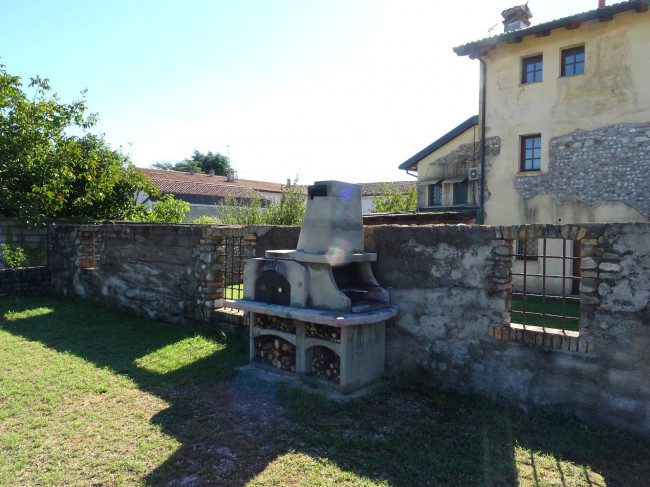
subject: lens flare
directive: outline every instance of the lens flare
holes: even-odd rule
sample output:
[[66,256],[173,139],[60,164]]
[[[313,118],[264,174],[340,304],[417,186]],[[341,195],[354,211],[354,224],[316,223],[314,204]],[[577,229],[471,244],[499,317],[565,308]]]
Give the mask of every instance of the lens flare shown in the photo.
[[339,264],[343,261],[345,252],[339,247],[333,244],[326,253],[326,259],[330,266],[335,266]]

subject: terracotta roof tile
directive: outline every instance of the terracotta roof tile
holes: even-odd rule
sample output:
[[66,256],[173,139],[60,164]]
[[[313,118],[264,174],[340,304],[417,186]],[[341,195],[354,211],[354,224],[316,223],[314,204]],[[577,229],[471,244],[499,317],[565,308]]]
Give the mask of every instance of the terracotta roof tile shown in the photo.
[[136,168],[141,172],[156,186],[164,193],[192,195],[201,195],[221,197],[228,195],[239,197],[245,197],[248,190],[269,193],[281,193],[283,185],[276,183],[240,179],[236,179],[232,182],[228,182],[225,176],[210,176],[206,174],[193,174],[177,171],[172,171],[148,168]]

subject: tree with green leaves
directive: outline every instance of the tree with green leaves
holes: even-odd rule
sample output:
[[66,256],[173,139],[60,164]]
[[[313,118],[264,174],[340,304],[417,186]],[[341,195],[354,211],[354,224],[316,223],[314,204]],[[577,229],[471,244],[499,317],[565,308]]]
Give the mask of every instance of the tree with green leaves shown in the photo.
[[27,258],[23,249],[19,247],[12,249],[10,245],[3,243],[0,247],[0,260],[5,266],[13,271],[16,280],[17,288],[17,300],[20,300],[20,275],[19,270],[26,260]]
[[229,157],[218,152],[213,154],[210,150],[207,155],[195,150],[191,157],[182,161],[173,163],[171,162],[155,162],[152,167],[164,170],[171,170],[183,172],[189,172],[192,167],[196,173],[208,173],[213,169],[215,175],[220,175],[225,176],[228,170],[232,170],[230,163]]
[[203,172],[200,166],[199,162],[193,161],[189,159],[185,159],[185,160],[177,162],[171,162],[167,161],[163,162],[156,162],[152,164],[152,167],[157,169],[174,171],[183,172],[190,172],[192,167],[194,169],[195,173],[200,174]]
[[297,185],[298,179],[297,177],[291,185],[283,186],[280,200],[271,202],[268,207],[265,216],[265,224],[272,225],[301,225],[306,208],[306,193],[303,187]]
[[[114,219],[121,220],[128,219],[137,209],[132,198],[141,192],[154,195],[159,193],[143,174],[136,170],[130,160],[119,151],[112,150],[102,137],[88,133],[98,120],[95,114],[88,114],[84,99],[70,103],[62,103],[55,93],[50,95],[51,89],[48,79],[32,78],[28,86],[34,93],[30,96],[24,91],[20,77],[9,75],[4,65],[0,65],[0,215],[15,217],[32,227],[46,220],[58,218],[92,220]],[[72,135],[73,131],[81,135]]]
[[417,191],[415,185],[409,186],[406,192],[403,191],[387,182],[383,187],[380,195],[374,201],[371,213],[380,213],[412,211],[417,211]]

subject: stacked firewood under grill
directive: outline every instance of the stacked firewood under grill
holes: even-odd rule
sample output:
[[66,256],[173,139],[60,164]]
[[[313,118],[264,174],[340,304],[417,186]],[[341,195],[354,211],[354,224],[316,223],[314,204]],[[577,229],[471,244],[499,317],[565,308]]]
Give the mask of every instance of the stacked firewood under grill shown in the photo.
[[310,323],[307,329],[307,337],[310,337],[340,342],[341,336],[341,329],[338,327],[334,327],[320,324]]
[[340,356],[333,351],[325,347],[319,346],[313,348],[313,357],[311,361],[311,371],[313,376],[317,378],[322,379],[336,383],[340,383]]
[[256,317],[256,327],[263,329],[276,329],[285,332],[295,334],[296,325],[293,319],[287,319],[275,316],[270,315],[258,314]]
[[295,346],[280,337],[267,336],[260,336],[256,341],[257,361],[266,365],[272,366],[278,369],[295,372],[295,363],[296,353]]

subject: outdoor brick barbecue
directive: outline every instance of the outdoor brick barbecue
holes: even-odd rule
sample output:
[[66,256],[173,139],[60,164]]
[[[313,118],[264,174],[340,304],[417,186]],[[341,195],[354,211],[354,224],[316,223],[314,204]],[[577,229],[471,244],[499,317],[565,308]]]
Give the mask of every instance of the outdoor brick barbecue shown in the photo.
[[321,181],[309,187],[307,205],[297,249],[267,251],[264,258],[251,259],[244,267],[244,300],[227,301],[228,306],[249,312],[251,365],[283,374],[295,375],[303,381],[323,386],[327,385],[344,394],[356,391],[381,376],[384,369],[385,339],[385,321],[398,313],[398,307],[389,304],[388,292],[378,284],[372,273],[371,262],[376,260],[377,254],[364,252],[360,186],[336,181]]

